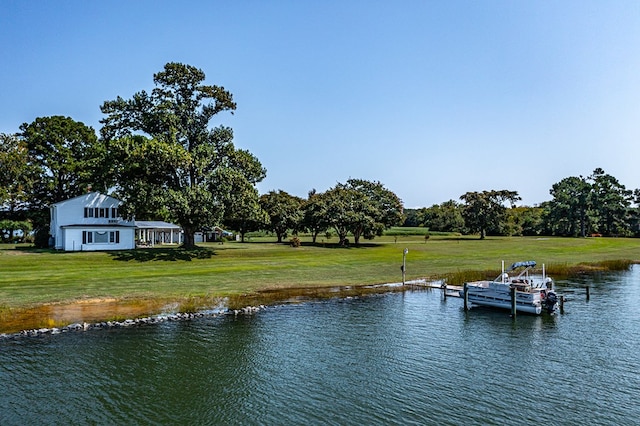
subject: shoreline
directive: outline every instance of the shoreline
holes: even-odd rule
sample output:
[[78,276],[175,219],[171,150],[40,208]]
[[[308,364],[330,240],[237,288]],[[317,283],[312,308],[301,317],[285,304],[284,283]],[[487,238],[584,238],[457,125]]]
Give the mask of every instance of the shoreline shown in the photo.
[[53,336],[66,333],[128,328],[145,326],[150,325],[158,325],[167,322],[176,322],[193,320],[199,318],[211,317],[213,318],[225,315],[251,315],[256,313],[265,308],[265,306],[247,307],[240,310],[228,310],[220,312],[173,313],[175,314],[160,315],[141,318],[129,319],[122,321],[106,321],[91,323],[75,323],[60,327],[32,329],[27,329],[12,333],[0,333],[0,341],[16,340],[23,338],[34,338],[48,336]]
[[[31,327],[17,328],[0,333],[0,341],[12,340],[29,337],[40,337],[65,333],[97,330],[127,328],[150,325],[156,325],[168,322],[186,321],[200,318],[233,315],[252,315],[270,307],[295,303],[302,303],[327,300],[334,298],[344,299],[358,297],[364,297],[392,292],[402,292],[419,288],[432,288],[425,285],[426,280],[419,280],[407,281],[405,285],[394,283],[371,285],[318,288],[304,288],[273,290],[265,290],[262,294],[268,294],[272,303],[265,303],[248,304],[241,308],[227,306],[224,302],[215,307],[208,307],[192,312],[162,312],[140,317],[133,316],[122,320],[106,320],[100,319],[90,322],[83,320],[65,323],[66,325],[46,327]],[[79,301],[61,306],[71,307],[99,303],[94,301]],[[256,301],[259,295],[241,295],[236,301],[242,300],[246,302],[251,300]],[[110,303],[118,303],[116,299],[109,298],[103,301]],[[176,301],[173,306],[179,306]]]
[[[82,330],[129,327],[137,325],[144,325],[216,315],[252,313],[267,306],[274,306],[279,304],[296,303],[334,298],[362,297],[368,295],[392,292],[402,292],[420,287],[427,288],[429,282],[452,281],[449,285],[455,285],[454,281],[459,280],[470,281],[464,272],[457,272],[455,277],[420,278],[400,283],[371,284],[317,287],[289,287],[273,289],[263,289],[255,292],[228,296],[191,297],[175,299],[131,298],[118,299],[113,297],[74,300],[68,302],[44,304],[28,308],[5,311],[2,316],[11,320],[0,322],[0,341],[18,337],[32,337],[50,334],[56,334]],[[568,268],[565,274],[554,274],[555,278],[628,269],[638,261],[623,261],[604,265],[584,264]],[[474,275],[480,271],[466,271]]]

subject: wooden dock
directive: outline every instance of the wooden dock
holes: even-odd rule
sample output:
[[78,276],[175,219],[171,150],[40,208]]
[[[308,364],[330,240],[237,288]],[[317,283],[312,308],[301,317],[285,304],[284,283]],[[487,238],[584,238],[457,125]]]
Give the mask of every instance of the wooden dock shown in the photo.
[[463,286],[447,285],[441,281],[412,280],[414,281],[406,281],[405,286],[425,288],[440,289],[444,291],[445,297],[461,297],[459,291],[463,290]]

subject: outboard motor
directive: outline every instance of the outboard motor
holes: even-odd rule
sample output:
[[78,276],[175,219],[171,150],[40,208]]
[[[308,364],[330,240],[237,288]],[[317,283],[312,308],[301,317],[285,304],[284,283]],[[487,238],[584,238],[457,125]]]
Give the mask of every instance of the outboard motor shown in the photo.
[[552,313],[556,310],[557,306],[558,299],[556,293],[552,291],[548,291],[544,300],[544,303],[546,307],[548,313]]

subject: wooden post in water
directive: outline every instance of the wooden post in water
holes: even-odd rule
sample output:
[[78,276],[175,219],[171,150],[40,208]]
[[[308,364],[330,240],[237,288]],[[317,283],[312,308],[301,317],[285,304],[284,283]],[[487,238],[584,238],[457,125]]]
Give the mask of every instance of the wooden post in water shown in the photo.
[[512,318],[516,319],[516,310],[517,312],[516,305],[516,289],[515,287],[511,287],[510,289],[511,303],[511,314]]
[[401,269],[402,271],[402,282],[403,286],[405,284],[406,266],[406,256],[408,252],[408,248],[405,248],[403,252],[403,261]]
[[590,286],[586,286],[586,300],[589,301],[590,299]]
[[446,300],[447,296],[447,286],[446,281],[443,285],[442,283],[442,288],[444,292],[444,297]]
[[465,282],[463,286],[463,292],[464,306],[464,310],[467,311],[469,310],[468,301],[468,283]]
[[559,303],[560,313],[563,314],[564,312],[564,303],[565,299],[564,295],[560,295],[559,299]]

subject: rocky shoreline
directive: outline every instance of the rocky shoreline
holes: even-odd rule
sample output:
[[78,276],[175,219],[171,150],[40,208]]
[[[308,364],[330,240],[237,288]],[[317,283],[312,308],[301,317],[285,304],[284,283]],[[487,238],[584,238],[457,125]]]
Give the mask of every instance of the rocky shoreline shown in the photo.
[[32,329],[24,330],[14,333],[6,333],[0,334],[0,341],[12,340],[24,338],[42,337],[46,336],[77,332],[84,332],[94,330],[104,330],[137,327],[151,325],[155,325],[167,322],[189,321],[195,319],[207,317],[252,315],[266,308],[265,304],[258,306],[249,306],[239,309],[228,309],[220,311],[211,311],[191,313],[174,313],[134,319],[128,319],[121,321],[107,321],[92,323],[75,323],[62,327]]

